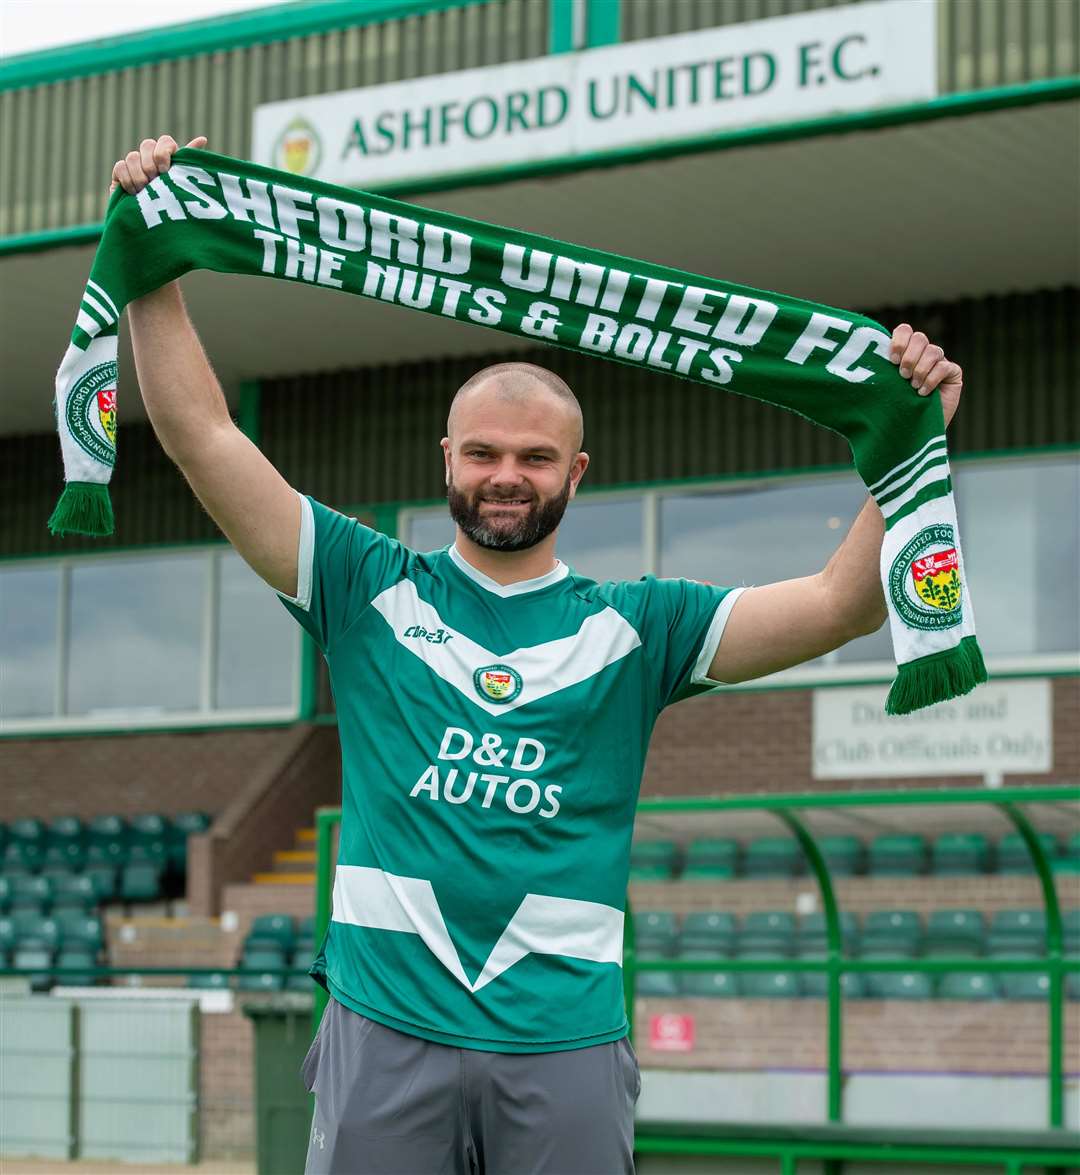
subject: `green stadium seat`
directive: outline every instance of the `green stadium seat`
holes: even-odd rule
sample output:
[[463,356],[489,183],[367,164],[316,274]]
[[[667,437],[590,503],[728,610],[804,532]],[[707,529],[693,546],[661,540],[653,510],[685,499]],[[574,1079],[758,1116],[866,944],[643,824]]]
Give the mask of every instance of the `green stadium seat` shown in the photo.
[[57,924],[60,941],[65,949],[84,949],[96,952],[102,949],[104,942],[103,926],[100,918],[74,912],[68,912],[56,916],[54,920]]
[[93,908],[98,903],[98,897],[93,880],[84,874],[56,876],[53,880],[53,900],[52,909],[55,914],[67,910],[85,911]]
[[917,912],[906,910],[879,910],[868,913],[863,920],[863,954],[870,943],[872,949],[889,943],[904,942],[908,944],[901,953],[905,955],[914,954],[923,930],[921,918]]
[[309,915],[299,921],[298,928],[298,937],[302,939],[317,939],[317,934],[316,919],[314,915]]
[[12,879],[9,907],[13,913],[22,910],[32,910],[42,914],[48,909],[53,893],[53,884],[50,878],[37,875],[20,875]]
[[164,841],[140,841],[129,844],[127,860],[129,864],[147,864],[156,866],[163,871],[168,866],[169,858],[168,847]]
[[162,894],[161,877],[162,871],[160,866],[154,864],[132,863],[123,868],[120,879],[120,897],[127,902],[155,901],[160,899]]
[[926,934],[923,940],[922,953],[933,958],[954,955],[977,955],[982,953],[985,936],[985,925],[982,913],[973,909],[936,910],[929,915]]
[[8,843],[5,848],[0,869],[8,876],[27,873],[36,873],[40,868],[45,854],[41,847],[30,842],[19,841],[15,840]]
[[[1009,874],[1024,873],[1033,873],[1035,869],[1025,841],[1021,834],[1013,833],[1002,837],[998,843],[996,851],[996,872]],[[1043,851],[1051,861],[1059,856],[1059,848],[1055,837],[1051,833],[1044,832],[1036,834]]]
[[87,846],[84,870],[107,868],[117,871],[123,868],[129,862],[129,848],[126,842],[117,841],[105,843],[92,843]]
[[[814,998],[826,998],[828,994],[828,976],[822,972],[803,972],[801,976],[802,992],[804,996]],[[842,994],[845,998],[856,999],[864,998],[866,994],[864,976],[858,973],[842,973],[841,978],[841,988]]]
[[1080,908],[1069,908],[1062,911],[1062,918],[1063,928],[1065,935],[1071,937],[1080,936]]
[[644,947],[655,947],[660,949],[662,953],[669,956],[674,955],[678,939],[678,933],[674,913],[659,911],[647,911],[634,914],[634,930],[636,947],[639,952]]
[[33,844],[43,849],[46,841],[46,829],[44,824],[41,820],[34,818],[21,818],[10,823],[7,827],[7,840],[11,843],[15,842]]
[[5,822],[0,821],[0,853],[6,846],[8,838],[7,826]]
[[14,920],[9,916],[0,916],[0,952],[9,955],[15,944],[16,937]]
[[798,845],[793,839],[785,837],[767,837],[756,839],[750,842],[744,854],[744,872],[746,876],[759,878],[770,877],[791,877],[799,873],[802,861],[802,854]]
[[43,946],[54,950],[59,944],[60,934],[58,922],[52,918],[33,911],[20,911],[10,915],[15,941],[18,946]]
[[925,873],[928,855],[926,838],[918,835],[902,834],[887,834],[875,838],[870,845],[868,860],[868,871],[871,876],[914,876]]
[[678,861],[678,848],[674,841],[637,841],[632,844],[630,859],[630,878],[634,880],[669,880],[677,873]]
[[830,873],[835,876],[849,876],[861,872],[865,865],[865,847],[858,837],[847,835],[841,836],[828,836],[820,838],[817,843]]
[[1066,997],[1070,1000],[1080,1000],[1080,973],[1066,973],[1064,979],[1065,991]]
[[16,947],[11,960],[13,969],[30,973],[28,977],[32,991],[45,991],[51,986],[52,980],[48,970],[53,966],[54,954],[52,949],[40,946],[28,945]]
[[637,972],[635,978],[635,991],[638,996],[677,997],[680,993],[677,977],[674,973],[661,971],[650,971],[646,972]]
[[740,978],[741,994],[753,998],[798,998],[801,994],[801,978],[798,973],[785,971],[743,973]]
[[[241,967],[247,967],[247,960],[254,958],[260,960],[258,967],[266,967],[270,966],[283,967],[287,965],[288,953],[280,943],[265,939],[245,942],[240,963]],[[270,963],[270,958],[276,962]]]
[[129,863],[158,864],[163,870],[169,866],[169,849],[167,841],[169,833],[169,826],[162,814],[150,813],[131,817],[129,828]]
[[716,838],[712,839],[699,839],[691,842],[687,848],[685,864],[682,875],[684,879],[700,878],[704,879],[731,878],[737,875],[739,849],[738,842],[731,838]]
[[1000,975],[998,979],[1002,995],[1008,1000],[1042,1000],[1048,998],[1050,982],[1049,977],[1046,973],[1030,972],[1032,973],[1008,973]]
[[0,876],[0,916],[8,911],[11,891],[11,881],[5,876]]
[[96,896],[96,901],[100,903],[108,902],[116,898],[118,894],[118,874],[116,869],[108,866],[88,866],[81,876],[87,878],[91,883]]
[[47,847],[42,861],[42,872],[78,872],[85,866],[85,850],[81,844],[77,843],[68,846],[52,844]]
[[293,951],[293,959],[302,961],[304,966],[309,965],[316,955],[318,944],[316,940],[312,938],[298,938],[295,943]]
[[989,958],[1042,958],[1046,952],[1043,938],[1032,937],[1026,938],[1015,935],[998,935],[991,933],[985,941],[984,953]]
[[221,972],[211,972],[202,974],[192,975],[187,976],[187,987],[207,990],[224,989],[229,989],[229,976]]
[[285,991],[309,993],[314,994],[315,988],[315,982],[305,971],[303,974],[293,974],[286,977],[284,987]]
[[680,944],[680,952],[684,957],[687,950],[714,949],[720,953],[729,953],[733,946],[737,927],[735,917],[731,913],[711,911],[695,911],[686,915],[683,922]]
[[208,814],[200,811],[178,813],[168,821],[166,841],[168,847],[169,867],[179,874],[185,874],[187,866],[187,840],[189,836],[205,832],[209,827],[211,822]]
[[738,957],[762,956],[785,957],[791,955],[795,941],[795,920],[793,915],[785,911],[754,911],[744,917],[737,939]]
[[[820,911],[804,915],[799,923],[798,938],[800,944],[820,944],[826,947],[828,939],[826,914]],[[842,942],[846,944],[853,944],[859,936],[859,926],[857,916],[849,911],[838,911]]]
[[1037,908],[1021,909],[1001,910],[994,913],[989,931],[996,936],[1015,936],[1025,938],[1035,937],[1041,940],[1045,937],[1046,918],[1045,910]]
[[241,991],[257,991],[278,992],[283,990],[284,985],[283,976],[266,972],[255,972],[238,977],[237,989]]
[[682,972],[678,978],[678,987],[681,995],[689,997],[718,998],[732,998],[740,995],[739,977],[733,972],[716,971],[714,972]]
[[990,844],[986,836],[979,833],[949,833],[939,836],[934,842],[932,853],[932,872],[937,875],[961,875],[986,873],[989,868],[991,857]]
[[864,975],[867,993],[871,998],[884,999],[923,1000],[931,998],[933,993],[932,981],[928,975],[916,972],[875,972]]
[[83,948],[70,948],[64,947],[56,956],[55,965],[60,968],[84,968],[82,972],[76,974],[56,977],[56,982],[64,985],[77,986],[88,986],[97,983],[97,977],[93,972],[97,965],[96,953]]
[[82,868],[85,856],[84,828],[81,820],[75,817],[61,817],[50,824],[47,832],[46,843],[45,865],[65,864],[76,871]]
[[278,950],[285,955],[292,951],[295,939],[293,918],[286,914],[267,914],[258,916],[253,920],[246,937],[244,947],[245,951],[267,947]]
[[937,992],[939,998],[951,1000],[983,1000],[996,999],[998,994],[996,979],[991,973],[972,971],[970,972],[953,972],[942,977]]

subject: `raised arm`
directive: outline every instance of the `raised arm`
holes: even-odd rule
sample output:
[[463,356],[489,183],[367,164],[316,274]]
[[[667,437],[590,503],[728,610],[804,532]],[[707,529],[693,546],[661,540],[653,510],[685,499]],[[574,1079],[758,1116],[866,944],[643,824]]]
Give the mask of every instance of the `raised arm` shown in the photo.
[[[231,420],[224,395],[184,306],[178,282],[173,282],[128,304],[128,318],[139,386],[152,426],[165,452],[179,467],[203,506],[244,560],[273,588],[291,597],[297,593],[297,560],[301,509],[298,494]],[[147,140],[114,166],[113,181],[133,195],[169,165],[177,144],[170,136]],[[188,145],[202,146],[206,139],[198,138]]]
[[[881,512],[872,498],[867,501],[839,548],[819,574],[751,588],[743,592],[734,604],[709,671],[710,679],[734,685],[804,663],[880,628],[888,615],[878,570],[885,527]],[[892,333],[891,359],[922,396],[938,389],[947,427],[956,412],[962,389],[962,372],[958,365],[945,359],[941,348],[930,344],[925,336],[904,323]]]

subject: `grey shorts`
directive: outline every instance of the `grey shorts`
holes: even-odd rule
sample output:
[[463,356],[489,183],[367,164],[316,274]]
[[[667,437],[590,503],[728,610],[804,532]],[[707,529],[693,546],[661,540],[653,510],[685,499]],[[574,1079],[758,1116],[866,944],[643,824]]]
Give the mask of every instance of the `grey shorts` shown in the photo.
[[356,1013],[331,999],[301,1070],[305,1085],[316,1097],[305,1175],[633,1175],[634,1106],[640,1093],[640,1069],[628,1039],[573,1050],[524,1054],[497,1053],[446,1046],[399,1032]]

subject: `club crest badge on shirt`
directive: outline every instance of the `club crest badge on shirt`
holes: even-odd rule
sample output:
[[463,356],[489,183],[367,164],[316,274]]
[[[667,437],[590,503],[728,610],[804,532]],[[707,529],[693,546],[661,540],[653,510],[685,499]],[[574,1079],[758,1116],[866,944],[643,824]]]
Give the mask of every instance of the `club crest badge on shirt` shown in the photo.
[[509,703],[519,696],[523,687],[523,682],[519,673],[507,664],[498,663],[476,669],[473,679],[476,692],[485,700],[496,703]]

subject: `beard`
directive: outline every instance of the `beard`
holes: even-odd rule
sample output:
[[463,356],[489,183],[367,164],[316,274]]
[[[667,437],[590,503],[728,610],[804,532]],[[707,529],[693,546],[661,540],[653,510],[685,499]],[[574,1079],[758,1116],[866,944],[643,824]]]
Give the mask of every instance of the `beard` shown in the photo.
[[448,487],[448,504],[451,517],[469,539],[481,547],[506,552],[513,552],[531,548],[551,534],[561,522],[569,500],[571,484],[569,472],[562,491],[545,501],[539,500],[531,489],[504,496],[507,501],[532,496],[527,512],[516,512],[495,516],[482,514],[482,499],[498,499],[497,493],[479,491],[471,497],[457,489],[452,478]]

